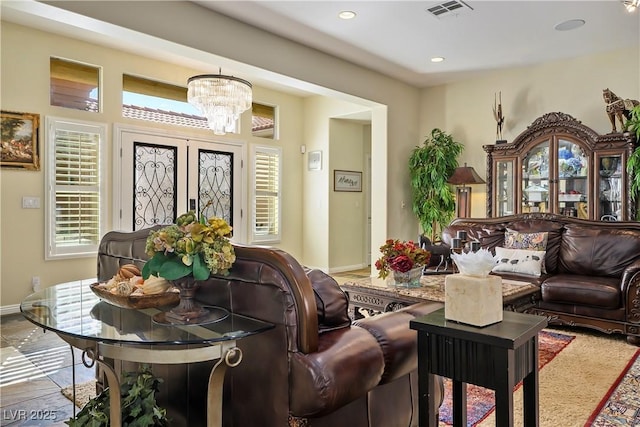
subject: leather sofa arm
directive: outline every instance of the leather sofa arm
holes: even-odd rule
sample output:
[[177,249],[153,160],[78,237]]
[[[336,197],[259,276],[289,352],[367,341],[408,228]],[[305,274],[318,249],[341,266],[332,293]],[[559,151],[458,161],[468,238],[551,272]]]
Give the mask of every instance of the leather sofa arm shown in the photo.
[[363,328],[354,326],[321,334],[318,351],[306,354],[295,352],[290,354],[289,390],[291,414],[297,417],[316,417],[333,412],[339,408],[352,402],[365,395],[379,384],[385,364],[382,350],[375,338]]
[[284,251],[274,248],[262,246],[251,246],[234,244],[236,259],[243,259],[267,264],[282,274],[290,285],[290,290],[297,308],[298,350],[304,353],[311,353],[318,351],[318,316],[314,293],[309,279],[303,268],[294,257]]
[[640,299],[637,297],[640,293],[640,259],[626,267],[623,273],[621,281],[621,290],[623,301],[622,300],[623,307],[625,307],[627,319],[629,322],[640,323]]

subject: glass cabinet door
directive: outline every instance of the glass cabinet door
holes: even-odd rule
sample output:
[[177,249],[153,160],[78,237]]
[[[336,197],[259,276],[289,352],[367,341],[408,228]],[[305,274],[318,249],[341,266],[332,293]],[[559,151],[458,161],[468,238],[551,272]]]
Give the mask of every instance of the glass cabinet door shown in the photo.
[[596,162],[598,169],[598,175],[597,179],[598,183],[596,194],[598,201],[596,205],[596,219],[607,221],[619,221],[623,219],[624,205],[624,186],[622,164],[623,166],[623,159],[621,154],[604,154],[597,157]]
[[558,140],[557,153],[557,172],[558,178],[557,197],[558,203],[556,212],[562,215],[577,217],[584,219],[589,219],[589,160],[583,149],[579,145],[567,140],[561,138]]
[[544,141],[531,149],[523,159],[522,166],[522,186],[521,209],[521,213],[538,212],[549,212],[549,193],[550,175],[549,163],[550,141]]
[[494,182],[495,182],[494,203],[495,203],[493,211],[498,216],[504,216],[516,214],[514,205],[516,200],[515,193],[515,159],[506,159],[504,160],[496,161],[494,169],[495,173]]

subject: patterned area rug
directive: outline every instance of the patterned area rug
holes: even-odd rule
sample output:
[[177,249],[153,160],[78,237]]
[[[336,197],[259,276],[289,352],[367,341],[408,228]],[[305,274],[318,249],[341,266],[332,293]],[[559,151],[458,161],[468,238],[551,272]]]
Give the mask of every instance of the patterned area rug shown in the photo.
[[[485,419],[494,409],[495,405],[494,391],[489,389],[469,384],[467,387],[467,426],[471,427],[475,426]],[[542,330],[539,335],[539,370],[548,363],[576,337],[547,330]],[[452,383],[450,379],[445,379],[445,397],[439,413],[441,424],[449,425],[453,425],[452,404]],[[520,387],[522,383],[519,383],[516,388]]]
[[[87,382],[80,384],[76,386],[76,397],[75,402],[77,407],[81,408],[92,398],[96,396],[96,380],[92,380]],[[69,386],[61,389],[61,393],[69,400],[73,401],[73,386]]]
[[630,426],[640,426],[640,363],[637,358],[640,354],[640,350],[638,350],[629,362],[627,366],[602,400],[585,425],[585,427],[607,427]]

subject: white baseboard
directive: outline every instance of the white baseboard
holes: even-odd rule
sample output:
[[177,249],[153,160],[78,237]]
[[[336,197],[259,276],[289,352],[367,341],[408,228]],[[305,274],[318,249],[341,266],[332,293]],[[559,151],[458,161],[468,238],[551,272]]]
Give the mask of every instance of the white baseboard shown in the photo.
[[329,269],[307,265],[303,266],[312,270],[319,270],[327,274],[333,274],[350,271],[364,269],[370,267],[366,264],[362,263],[363,264],[359,264],[344,266],[329,268]]
[[331,268],[329,270],[329,274],[334,274],[349,271],[364,269],[369,267],[367,264],[363,263],[359,264],[346,266],[343,266]]
[[5,315],[20,313],[20,305],[18,304],[13,304],[15,305],[4,306],[0,306],[0,316]]

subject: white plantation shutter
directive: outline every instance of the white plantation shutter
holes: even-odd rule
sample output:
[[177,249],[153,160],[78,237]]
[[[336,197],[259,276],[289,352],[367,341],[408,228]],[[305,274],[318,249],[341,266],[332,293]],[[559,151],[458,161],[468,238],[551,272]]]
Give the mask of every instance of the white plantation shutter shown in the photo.
[[47,258],[71,256],[93,255],[97,250],[103,230],[105,204],[103,186],[104,177],[101,172],[102,157],[101,153],[105,143],[106,125],[64,121],[49,117],[47,126],[49,151],[47,176],[48,180],[48,207],[49,217],[47,235]]
[[280,186],[281,188],[280,172],[281,150],[277,148],[255,146],[253,149],[253,182],[255,190],[254,194],[252,218],[252,240],[258,242],[275,242],[280,240]]

